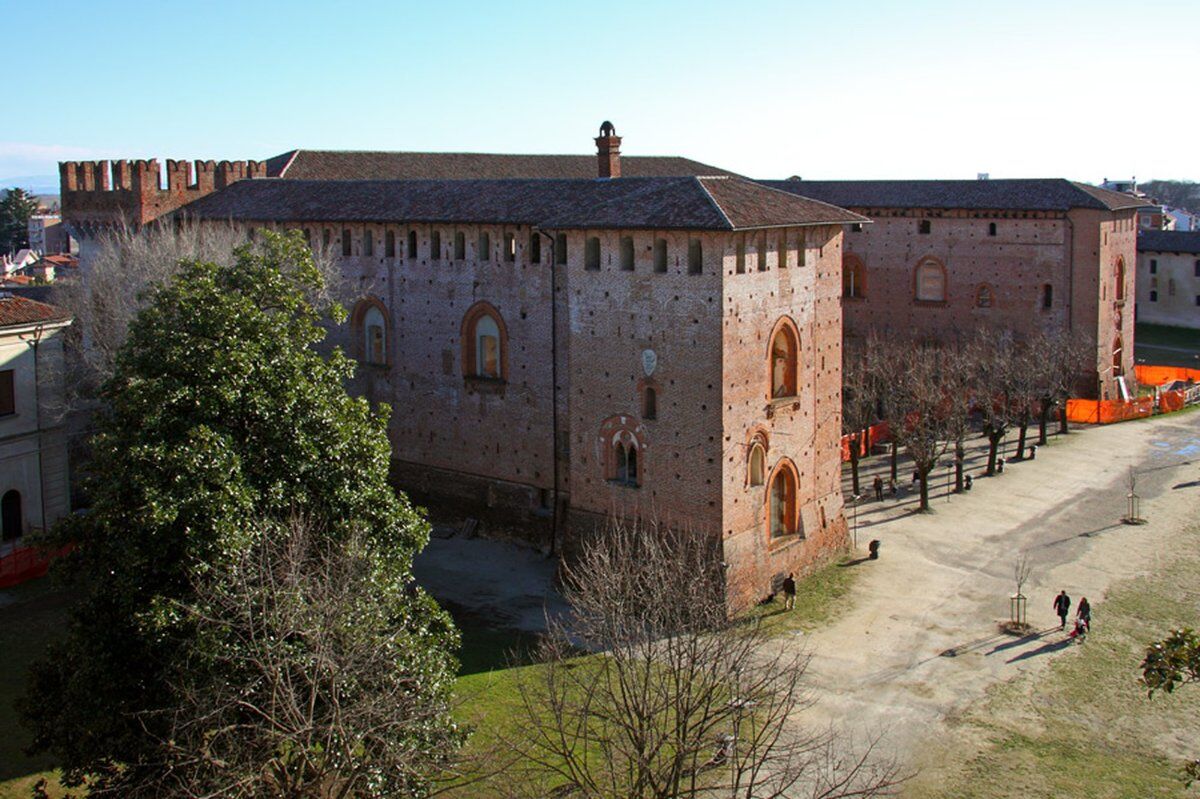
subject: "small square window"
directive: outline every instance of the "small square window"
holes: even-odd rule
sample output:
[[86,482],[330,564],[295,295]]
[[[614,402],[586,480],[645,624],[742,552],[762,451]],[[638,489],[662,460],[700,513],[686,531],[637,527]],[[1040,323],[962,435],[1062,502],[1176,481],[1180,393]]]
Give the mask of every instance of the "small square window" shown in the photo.
[[1157,302],[1158,296],[1158,292],[1155,290],[1151,290],[1149,293],[1149,302]]
[[1157,274],[1157,270],[1158,266],[1156,259],[1149,259],[1149,274]]
[[919,234],[931,234],[931,224],[930,220],[919,220],[918,230]]
[[863,231],[863,225],[860,223],[852,223],[850,227],[850,231],[856,233]]

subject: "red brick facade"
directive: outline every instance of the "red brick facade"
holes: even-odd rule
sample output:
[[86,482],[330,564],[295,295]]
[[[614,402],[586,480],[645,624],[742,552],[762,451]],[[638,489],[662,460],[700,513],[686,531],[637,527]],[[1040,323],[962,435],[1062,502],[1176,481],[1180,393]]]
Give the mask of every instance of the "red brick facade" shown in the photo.
[[[800,575],[845,545],[847,531],[840,494],[841,224],[823,222],[743,231],[656,229],[537,229],[527,224],[437,224],[243,220],[247,227],[305,229],[315,245],[326,243],[362,300],[328,340],[362,362],[352,389],[393,409],[389,427],[395,480],[419,501],[461,517],[478,517],[492,534],[514,534],[561,552],[611,515],[655,519],[721,536],[729,565],[729,601],[742,608],[770,593],[788,571]],[[64,205],[78,222],[99,222],[123,212],[144,223],[150,206],[125,207],[93,180],[96,192],[64,191]],[[479,325],[485,317],[495,323],[500,374],[480,374]],[[748,443],[756,434],[765,445],[764,483],[748,480]],[[793,361],[781,367],[772,358],[772,331],[790,330]],[[384,312],[383,358],[364,357],[379,343],[368,339],[371,308]],[[783,472],[794,475],[786,502],[772,503],[773,478]],[[775,369],[790,369],[795,393],[774,396]],[[771,536],[772,514],[784,515],[783,535]],[[64,164],[64,189],[79,169]]]
[[[845,263],[856,272],[857,286],[844,286],[844,310],[847,336],[865,335],[868,330],[942,338],[968,334],[977,327],[1011,330],[1021,334],[1064,329],[1095,350],[1095,370],[1081,377],[1079,393],[1113,399],[1119,395],[1114,376],[1114,342],[1121,341],[1120,367],[1123,374],[1132,375],[1134,262],[1136,257],[1136,209],[1105,211],[1079,208],[1058,212],[995,212],[876,208],[856,210],[872,218],[874,224],[854,228],[845,238]],[[937,301],[917,299],[917,270],[925,262],[944,267],[944,299]],[[1124,298],[1117,297],[1116,278],[1119,261],[1124,263]]]

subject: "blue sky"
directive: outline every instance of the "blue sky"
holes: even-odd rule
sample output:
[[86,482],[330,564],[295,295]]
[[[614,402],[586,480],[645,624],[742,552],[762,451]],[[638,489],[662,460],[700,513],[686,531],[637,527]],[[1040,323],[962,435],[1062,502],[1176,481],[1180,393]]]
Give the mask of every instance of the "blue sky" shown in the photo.
[[1092,181],[1115,177],[1200,179],[1200,107],[1194,87],[1200,78],[1200,2],[1177,2],[806,2],[423,2],[41,2],[0,0],[0,20],[23,55],[9,66],[31,69],[0,134],[0,177],[55,173],[57,160],[81,157],[263,158],[291,148],[590,153],[599,122],[612,119],[628,154],[679,154],[757,177],[890,178],[1062,176]]

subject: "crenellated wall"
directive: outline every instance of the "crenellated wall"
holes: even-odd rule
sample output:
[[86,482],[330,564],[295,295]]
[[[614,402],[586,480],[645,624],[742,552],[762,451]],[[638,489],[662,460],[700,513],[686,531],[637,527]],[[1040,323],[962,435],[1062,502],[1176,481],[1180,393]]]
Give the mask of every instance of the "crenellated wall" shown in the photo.
[[61,162],[59,166],[62,216],[67,223],[77,228],[88,225],[143,225],[184,205],[242,179],[267,177],[266,164],[258,161],[194,161],[167,159],[164,172],[157,159]]

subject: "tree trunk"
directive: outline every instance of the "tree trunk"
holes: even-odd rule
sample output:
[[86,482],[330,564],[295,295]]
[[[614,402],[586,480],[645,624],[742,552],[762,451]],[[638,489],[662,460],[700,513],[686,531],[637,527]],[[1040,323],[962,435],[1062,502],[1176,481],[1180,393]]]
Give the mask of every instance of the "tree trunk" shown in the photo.
[[1069,434],[1067,412],[1067,405],[1065,401],[1060,405],[1059,432],[1061,434]]
[[962,434],[960,434],[956,440],[955,447],[955,493],[962,493],[964,490],[964,471],[965,447]]
[[919,510],[925,512],[930,511],[928,483],[928,470],[918,469],[919,474],[920,496],[920,501]]
[[1019,426],[1019,434],[1017,452],[1017,459],[1022,460],[1025,458],[1027,432],[1029,423],[1029,414],[1022,414]]
[[995,433],[988,433],[989,447],[988,459],[986,473],[989,477],[995,475],[995,469],[997,457],[998,446],[1002,435]]
[[1047,433],[1048,419],[1052,411],[1053,403],[1049,397],[1045,397],[1042,402],[1039,411],[1039,427],[1038,446],[1045,446],[1048,442]]
[[891,479],[898,482],[898,444],[894,436],[891,445],[891,452],[890,467]]
[[852,494],[861,496],[859,466],[860,456],[861,434],[850,436],[849,443],[850,460],[852,472]]

